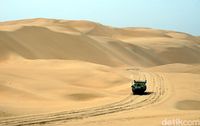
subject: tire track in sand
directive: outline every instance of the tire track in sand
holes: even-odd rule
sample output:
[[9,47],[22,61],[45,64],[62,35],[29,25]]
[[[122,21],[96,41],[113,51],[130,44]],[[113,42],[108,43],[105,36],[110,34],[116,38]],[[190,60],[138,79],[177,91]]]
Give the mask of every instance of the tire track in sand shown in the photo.
[[164,96],[166,94],[165,81],[163,75],[156,73],[154,73],[140,72],[140,77],[138,78],[147,79],[148,81],[149,87],[151,87],[148,91],[153,93],[151,93],[147,95],[138,96],[140,95],[130,95],[119,101],[112,103],[100,106],[89,108],[72,111],[66,111],[50,113],[40,114],[31,115],[19,116],[1,119],[0,122],[0,126],[15,126],[34,125],[39,124],[39,125],[43,124],[43,125],[56,122],[68,121],[74,119],[80,119],[97,116],[123,111],[130,110],[138,108],[145,107],[160,101]]

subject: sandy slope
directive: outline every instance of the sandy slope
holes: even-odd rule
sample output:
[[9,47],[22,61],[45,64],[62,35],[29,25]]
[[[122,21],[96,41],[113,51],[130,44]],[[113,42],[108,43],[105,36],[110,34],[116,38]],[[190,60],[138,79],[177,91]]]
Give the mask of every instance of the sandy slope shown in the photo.
[[[200,96],[200,88],[199,84],[200,80],[200,43],[199,38],[185,33],[143,28],[115,28],[92,22],[84,21],[73,21],[46,19],[30,19],[26,20],[3,22],[0,23],[0,120],[0,125],[14,125],[23,124],[32,125],[30,124],[58,125],[62,126],[67,125],[111,125],[115,126],[120,125],[161,125],[162,120],[166,118],[171,119],[177,118],[184,119],[200,119]],[[148,79],[148,87],[147,94],[142,96],[135,96],[131,95],[130,86],[131,79]]]

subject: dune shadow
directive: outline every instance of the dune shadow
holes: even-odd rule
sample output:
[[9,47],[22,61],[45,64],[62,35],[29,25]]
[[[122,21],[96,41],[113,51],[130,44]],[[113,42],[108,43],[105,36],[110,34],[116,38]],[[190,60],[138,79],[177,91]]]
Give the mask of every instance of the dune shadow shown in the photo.
[[200,110],[200,101],[194,100],[188,99],[190,100],[186,100],[178,101],[175,106],[175,107],[180,110]]
[[101,97],[101,96],[97,94],[87,93],[74,93],[76,94],[71,94],[66,97],[70,98],[72,100],[76,101],[80,101],[93,100],[93,99]]

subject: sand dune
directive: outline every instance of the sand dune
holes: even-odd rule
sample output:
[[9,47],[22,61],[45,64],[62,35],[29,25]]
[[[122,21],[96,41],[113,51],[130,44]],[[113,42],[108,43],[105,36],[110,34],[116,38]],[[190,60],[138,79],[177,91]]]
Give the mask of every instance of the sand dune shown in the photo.
[[[22,27],[14,31],[0,31],[1,47],[1,54],[0,59],[5,59],[9,55],[15,54],[23,57],[26,59],[56,59],[77,60],[81,60],[95,63],[100,64],[112,66],[128,65],[145,66],[153,66],[166,64],[173,63],[182,63],[191,64],[200,62],[199,53],[199,41],[195,41],[192,39],[188,39],[192,36],[182,33],[178,33],[158,30],[148,29],[119,29],[108,27],[98,24],[92,22],[80,21],[69,21],[63,22],[55,20],[39,19],[34,20],[19,21],[19,23]],[[80,35],[74,34],[61,33],[48,28],[49,25],[57,27],[57,26],[76,31],[80,32]],[[12,29],[12,25],[18,25],[12,22],[11,25],[6,23],[2,26],[6,26],[9,25]],[[102,40],[102,36],[108,39]]]
[[[103,64],[105,63],[107,65],[111,64],[112,59],[107,56],[105,52],[100,47],[98,43],[87,37],[83,36],[77,36],[64,34],[53,32],[45,28],[35,27],[23,27],[22,29],[15,31],[17,32],[5,33],[1,33],[1,42],[2,40],[1,46],[4,56],[3,55],[4,58],[6,54],[13,53],[17,55],[21,56],[27,59],[60,59],[77,60],[81,60],[99,63],[99,64]],[[91,53],[94,55],[89,55]],[[106,60],[108,62],[103,62]]]
[[[57,125],[61,126],[70,125],[74,126],[79,125],[109,125],[113,126],[124,125],[160,125],[165,118],[199,119],[200,111],[199,112],[200,101],[199,97],[200,67],[200,41],[198,37],[185,33],[164,30],[145,28],[116,28],[89,21],[60,20],[37,18],[39,19],[32,19],[4,22],[0,22],[0,121],[0,125],[6,125],[13,126],[25,124],[28,125]],[[130,82],[134,79],[147,79],[148,83],[147,94],[140,96],[131,95]]]
[[192,64],[194,65],[184,64],[177,63],[173,64],[170,64],[158,66],[149,68],[146,69],[152,71],[156,72],[154,71],[161,72],[176,73],[189,73],[200,74],[200,68],[199,64]]

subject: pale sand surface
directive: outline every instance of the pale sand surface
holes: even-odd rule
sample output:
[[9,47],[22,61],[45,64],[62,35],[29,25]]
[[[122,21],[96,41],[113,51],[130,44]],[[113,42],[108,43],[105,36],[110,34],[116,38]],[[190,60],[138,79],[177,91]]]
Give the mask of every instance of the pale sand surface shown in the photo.
[[[185,33],[145,28],[115,28],[92,22],[86,21],[58,20],[38,18],[40,19],[33,19],[5,22],[0,22],[0,126],[36,125],[53,126],[81,126],[79,125],[94,126],[104,125],[113,126],[129,125],[154,126],[159,126],[164,119],[174,119],[178,118],[184,120],[200,120],[200,42],[199,38]],[[147,79],[147,93],[144,95],[132,95],[130,86],[133,79],[142,80]]]

